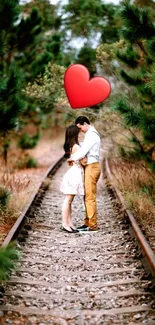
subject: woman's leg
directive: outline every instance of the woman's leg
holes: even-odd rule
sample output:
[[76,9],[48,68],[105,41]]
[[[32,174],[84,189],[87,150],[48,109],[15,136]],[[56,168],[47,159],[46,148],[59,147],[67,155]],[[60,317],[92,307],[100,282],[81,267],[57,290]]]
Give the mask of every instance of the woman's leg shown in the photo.
[[71,195],[67,194],[66,196],[65,194],[65,197],[62,208],[62,225],[65,229],[70,230],[71,230],[70,226],[71,220],[70,222],[71,218],[71,204],[73,200],[74,196],[75,195]]
[[68,224],[70,227],[71,228],[75,230],[76,228],[73,224],[71,216],[71,208],[72,202],[74,198],[75,195],[70,195],[69,200],[69,207],[68,220]]

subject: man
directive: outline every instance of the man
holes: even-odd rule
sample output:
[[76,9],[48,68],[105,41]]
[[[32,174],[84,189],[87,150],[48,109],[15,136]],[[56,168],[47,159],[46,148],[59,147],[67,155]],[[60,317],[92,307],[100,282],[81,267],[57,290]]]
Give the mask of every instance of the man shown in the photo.
[[91,125],[87,117],[83,116],[80,116],[76,119],[75,123],[80,130],[85,133],[84,141],[80,149],[76,153],[72,154],[68,161],[69,163],[73,161],[79,160],[87,156],[87,164],[85,167],[85,198],[86,216],[84,219],[84,225],[78,227],[78,230],[85,231],[94,231],[98,230],[97,219],[97,205],[96,200],[97,182],[101,173],[100,169],[99,160],[100,142],[100,138],[99,134],[95,128]]

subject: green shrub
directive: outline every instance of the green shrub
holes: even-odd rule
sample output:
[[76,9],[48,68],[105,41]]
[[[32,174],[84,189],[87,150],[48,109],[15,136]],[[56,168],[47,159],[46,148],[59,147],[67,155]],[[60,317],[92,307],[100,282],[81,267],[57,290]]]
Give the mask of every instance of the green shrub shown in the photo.
[[17,261],[19,257],[17,250],[15,249],[15,245],[13,242],[6,247],[0,247],[0,282],[8,278],[9,275],[12,269],[13,270],[15,267],[15,261]]
[[37,163],[36,159],[30,156],[31,155],[25,155],[27,156],[22,159],[16,162],[16,168],[22,169],[29,168],[35,168],[37,167]]
[[0,188],[0,210],[4,211],[6,208],[9,201],[10,196],[10,192],[9,191],[6,187],[1,185]]
[[36,168],[37,166],[37,161],[33,158],[29,158],[26,165],[27,168]]
[[40,134],[38,132],[37,134],[33,136],[29,136],[28,134],[24,133],[21,137],[21,138],[18,143],[19,147],[22,149],[30,149],[34,148],[37,144],[40,138]]

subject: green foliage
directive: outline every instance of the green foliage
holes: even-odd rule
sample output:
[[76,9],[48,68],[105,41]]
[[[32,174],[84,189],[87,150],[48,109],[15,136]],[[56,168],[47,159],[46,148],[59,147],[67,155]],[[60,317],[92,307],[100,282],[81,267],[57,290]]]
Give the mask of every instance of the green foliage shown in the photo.
[[[103,44],[98,47],[97,52],[97,59],[105,70],[109,72],[113,71],[117,76],[117,78],[122,79],[127,86],[123,86],[124,91],[119,94],[113,93],[113,102],[111,106],[112,110],[118,112],[123,121],[123,124],[131,134],[130,143],[131,151],[121,146],[119,149],[122,156],[126,159],[134,161],[137,160],[144,160],[149,167],[153,170],[155,169],[155,85],[155,60],[154,56],[155,46],[155,28],[154,21],[155,11],[151,10],[145,6],[146,2],[142,0],[142,5],[139,7],[129,1],[123,2],[119,8],[118,17],[121,18],[118,32],[120,36],[120,41],[113,44]],[[117,62],[117,65],[113,66],[113,62]],[[141,3],[141,0],[137,0],[136,3]],[[107,66],[110,66],[109,71],[107,70]]]
[[54,33],[51,38],[51,42],[47,45],[47,50],[51,53],[52,53],[54,60],[55,63],[56,61],[59,57],[59,56],[61,49],[61,40],[62,36],[61,33],[57,33],[59,32],[55,33]]
[[95,37],[98,32],[100,32],[102,41],[107,41],[111,42],[117,40],[117,32],[116,23],[114,19],[114,16],[117,6],[110,4],[105,4],[100,0],[79,0],[73,1],[75,0],[68,0],[68,4],[64,5],[64,13],[67,14],[67,18],[65,20],[65,26],[66,30],[70,30],[72,34],[72,37],[83,37],[90,41]]
[[[22,66],[24,62],[24,66],[26,73],[28,82],[29,81],[33,80],[36,76],[45,72],[46,65],[50,62],[61,63],[62,41],[62,32],[58,32],[61,24],[61,16],[58,17],[56,11],[56,6],[52,5],[48,0],[33,0],[22,7],[23,10],[26,15],[30,15],[26,18],[30,20],[29,25],[30,35],[26,35],[28,42],[28,46],[22,47],[22,56],[20,62]],[[32,13],[36,11],[36,19],[32,19]],[[34,22],[34,27],[32,30],[32,25]],[[32,33],[32,39],[29,37]],[[24,17],[22,21],[25,21]]]
[[0,29],[0,67],[8,69],[11,63],[15,64],[17,68],[19,68],[23,71],[24,75],[28,79],[32,77],[31,64],[35,59],[37,55],[36,48],[42,29],[42,19],[39,12],[37,8],[33,8],[29,15],[22,15],[21,11],[21,7],[19,5],[19,0],[15,1],[4,0],[2,6],[2,0],[0,7],[0,22],[2,22],[2,25]]
[[154,34],[155,36],[155,28],[152,15],[148,8],[140,8],[127,2],[124,2],[120,9],[120,15],[122,18],[122,26],[120,29],[120,34],[123,39],[122,46],[117,46],[115,51],[117,59],[121,60],[121,67],[118,68],[120,75],[129,86],[132,87],[132,96],[130,90],[127,95],[120,98],[115,98],[112,108],[120,113],[126,126],[132,129],[132,134],[138,131],[139,137],[132,136],[131,141],[134,146],[133,150],[129,151],[121,148],[121,153],[125,158],[134,159],[143,159],[153,171],[155,167],[154,153],[155,145],[155,69],[154,56],[152,55],[155,44]]
[[122,19],[122,27],[120,31],[120,34],[122,38],[128,41],[133,45],[135,42],[135,44],[139,41],[143,39],[147,39],[148,40],[152,38],[155,34],[155,27],[153,23],[152,22],[152,15],[149,9],[147,8],[140,8],[137,6],[133,5],[128,1],[126,1],[120,6],[119,15]]
[[28,168],[36,168],[37,166],[37,161],[33,158],[30,157],[27,161],[26,166]]
[[126,97],[122,96],[123,97],[119,99],[112,104],[111,107],[114,111],[116,111],[120,112],[123,116],[124,122],[125,122],[127,126],[131,126],[138,127],[141,117],[140,112],[137,107],[135,110],[132,105],[132,103],[130,103]]
[[14,244],[13,242],[6,247],[0,247],[0,281],[4,281],[5,280],[9,277],[10,273],[15,267],[15,263],[18,259],[19,256]]
[[20,137],[22,138],[18,141],[20,142],[18,143],[20,148],[25,149],[29,149],[34,148],[37,144],[40,138],[40,134],[38,132],[37,134],[33,136],[29,136],[29,135],[25,133]]
[[26,107],[25,105],[24,98],[21,88],[23,78],[22,74],[17,68],[15,65],[16,64],[12,64],[8,67],[7,71],[5,68],[0,74],[0,114],[0,130],[1,134],[4,134],[8,132],[6,131],[12,130],[18,127],[19,121],[19,119],[21,115],[24,111]]
[[41,15],[42,19],[43,30],[46,31],[50,30],[56,27],[57,29],[60,27],[61,23],[61,18],[57,16],[56,7],[56,6],[51,4],[49,0],[31,0],[30,2],[26,3],[25,4],[22,9],[23,13],[27,15],[31,13],[34,8],[37,8],[39,11]]
[[149,160],[149,157],[147,151],[145,151],[145,150],[138,139],[137,138],[137,142],[133,141],[135,143],[135,147],[131,150],[128,150],[121,146],[119,148],[120,153],[122,157],[129,161],[136,162],[136,160],[142,160],[142,159],[149,164],[150,164],[151,160],[151,156]]
[[[117,29],[113,17],[116,7],[111,4],[104,6],[101,0],[74,1],[70,0],[68,4],[61,9],[62,12],[60,16],[60,4],[57,6],[51,4],[49,0],[32,0],[24,5],[21,5],[19,0],[12,1],[4,0],[0,7],[0,20],[3,28],[0,31],[0,66],[2,73],[0,76],[0,95],[2,92],[2,108],[4,115],[0,121],[0,129],[3,133],[14,129],[18,130],[24,123],[29,123],[29,121],[40,124],[44,114],[48,114],[52,112],[53,108],[60,103],[63,103],[66,99],[64,92],[63,80],[65,69],[69,65],[78,61],[87,66],[92,77],[96,71],[94,50],[91,46],[91,40],[95,38],[98,32],[102,34],[102,39],[110,37],[110,42],[117,38]],[[74,36],[86,37],[86,44],[77,55],[75,50],[68,44],[70,36],[68,30]],[[9,81],[10,71],[14,68],[14,79],[9,89]],[[25,93],[25,84],[29,83]],[[3,19],[6,15],[6,11],[8,19]],[[11,112],[11,105],[14,113]],[[63,15],[66,11],[67,15]]]
[[25,49],[27,53],[27,47],[30,46],[32,47],[32,43],[34,45],[36,41],[35,38],[39,35],[42,30],[42,19],[40,14],[37,8],[33,8],[29,16],[25,18],[22,18],[18,26],[13,28],[15,28],[16,29],[12,31],[14,32],[17,31],[17,39],[14,40],[17,42],[18,48],[19,51],[23,51],[23,49]]
[[152,56],[152,60],[154,58],[155,48],[155,37],[151,37],[153,38],[150,40],[149,39],[146,45],[146,48],[149,52],[151,58]]
[[82,64],[86,66],[90,74],[90,77],[93,77],[96,72],[96,50],[87,45],[86,45],[80,49],[77,59],[75,63],[78,62],[76,63]]
[[9,201],[10,195],[10,193],[8,189],[4,186],[0,185],[0,209],[1,211],[5,211],[7,207]]
[[[39,66],[37,72],[35,68],[33,71],[33,65],[36,60],[38,60],[38,55],[40,52],[38,48],[37,47],[40,40],[40,36],[42,33],[42,18],[38,9],[37,8],[33,8],[29,15],[25,18],[24,16],[17,27],[16,25],[13,32],[13,35],[17,35],[17,37],[13,40],[16,45],[19,54],[16,59],[16,62],[17,60],[19,66],[23,69],[25,76],[26,80],[31,80],[34,76],[35,78],[36,73],[40,72],[39,68]],[[42,53],[43,55],[43,50]],[[14,51],[13,54],[14,56]]]
[[151,90],[152,93],[155,97],[155,63],[152,65],[151,72],[148,72],[147,75],[148,81],[146,85],[147,88]]
[[152,196],[153,192],[153,184],[149,185],[151,186],[147,185],[149,186],[144,185],[141,187],[141,191],[144,193],[149,194],[147,195]]
[[69,16],[67,19],[67,25],[69,29],[71,29],[73,35],[76,36],[81,36],[83,35],[87,37],[92,31],[92,30],[97,28],[99,23],[99,18],[101,14],[102,10],[102,5],[100,0],[85,0],[87,1],[79,0],[75,1],[73,0],[69,0],[67,5],[64,6],[64,12],[68,14],[69,12]]
[[16,163],[16,167],[19,169],[32,168],[36,168],[38,164],[37,163],[36,159],[32,157],[31,157],[28,153],[25,157]]
[[3,155],[6,164],[7,162],[7,155],[9,147],[6,136],[9,131],[13,130],[18,129],[20,122],[21,116],[26,109],[25,96],[22,91],[22,88],[24,84],[24,77],[23,73],[19,68],[15,61],[14,56],[16,45],[15,39],[17,36],[15,33],[18,23],[19,14],[20,12],[19,1],[15,0],[13,1],[5,0],[0,2],[0,134],[3,138]]
[[64,79],[65,67],[54,64],[49,63],[47,67],[43,76],[38,76],[37,80],[33,83],[34,84],[29,83],[26,89],[26,95],[27,95],[35,99],[38,103],[40,107],[40,108],[44,114],[50,113],[56,104],[59,103],[65,99],[66,99],[66,96],[64,92]]
[[100,27],[101,25],[101,41],[105,43],[109,43],[110,44],[118,41],[119,37],[118,33],[118,29],[120,25],[120,20],[117,14],[119,6],[120,5],[115,5],[111,2],[112,3],[103,3],[102,5],[101,18],[101,22]]
[[0,20],[0,30],[4,30],[8,31],[13,25],[16,21],[17,21],[20,10],[19,9],[19,1],[17,0],[12,1],[8,0],[4,0],[0,2],[0,15],[1,19]]
[[[140,75],[139,71],[130,71],[130,73],[125,71],[121,69],[120,72],[121,77],[127,82],[125,83],[127,83],[132,86],[132,85],[135,86],[141,86],[143,83],[142,78],[142,74]],[[133,64],[133,69],[134,67],[134,62]],[[129,62],[128,63],[129,65]]]
[[122,51],[116,50],[116,54],[117,58],[133,68],[136,68],[138,66],[139,62],[138,62],[140,58],[140,55],[131,47],[127,47],[129,48],[126,48]]

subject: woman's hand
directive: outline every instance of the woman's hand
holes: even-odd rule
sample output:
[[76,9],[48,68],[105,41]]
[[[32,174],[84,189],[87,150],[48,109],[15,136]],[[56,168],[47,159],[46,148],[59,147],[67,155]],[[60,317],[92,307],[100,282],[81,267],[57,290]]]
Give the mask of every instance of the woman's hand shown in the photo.
[[67,161],[68,165],[71,166],[73,165],[73,161],[72,158],[68,158]]

